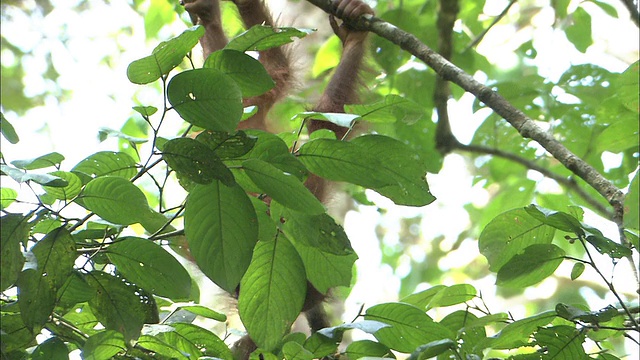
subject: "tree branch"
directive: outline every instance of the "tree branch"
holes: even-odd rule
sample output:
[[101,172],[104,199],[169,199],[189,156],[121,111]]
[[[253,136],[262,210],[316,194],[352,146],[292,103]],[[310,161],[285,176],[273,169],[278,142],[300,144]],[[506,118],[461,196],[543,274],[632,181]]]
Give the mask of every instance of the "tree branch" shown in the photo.
[[[357,29],[370,31],[392,42],[421,60],[431,68],[444,79],[453,82],[473,95],[506,120],[525,138],[529,138],[536,141],[569,170],[584,180],[608,201],[614,210],[614,221],[620,226],[623,222],[624,211],[623,207],[625,194],[594,168],[569,150],[551,135],[545,132],[521,111],[513,106],[504,98],[486,86],[476,81],[473,77],[451,63],[424,44],[415,36],[402,30],[387,22],[371,16],[364,16],[356,21],[347,23]],[[329,13],[334,13],[330,0],[306,0]]]
[[640,15],[639,4],[638,0],[621,0],[621,1],[625,6],[630,13],[630,16],[632,20],[636,25],[636,26],[640,27]]

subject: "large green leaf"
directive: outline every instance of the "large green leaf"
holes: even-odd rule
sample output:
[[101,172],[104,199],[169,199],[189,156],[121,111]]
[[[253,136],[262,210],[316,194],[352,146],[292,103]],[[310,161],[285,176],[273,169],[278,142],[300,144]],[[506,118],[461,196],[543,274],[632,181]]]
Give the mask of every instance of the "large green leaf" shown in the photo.
[[132,62],[127,69],[127,76],[132,83],[139,84],[145,84],[150,83],[160,78],[181,63],[186,55],[191,51],[205,31],[202,26],[196,26],[186,30],[177,37],[161,43],[153,50],[151,55]]
[[15,283],[23,267],[25,259],[22,253],[21,244],[26,243],[29,233],[29,228],[27,222],[28,219],[19,214],[8,214],[0,218],[0,290],[4,291]]
[[55,304],[55,291],[50,282],[37,269],[27,268],[20,273],[17,281],[18,293],[18,304],[24,325],[34,334],[39,333],[42,328],[52,314]]
[[57,166],[65,159],[63,155],[56,152],[50,153],[33,159],[23,160],[15,160],[10,163],[18,168],[25,170],[32,170],[55,166]]
[[128,225],[140,222],[143,217],[150,211],[145,195],[141,190],[129,181],[121,177],[109,176],[102,176],[94,179],[88,183],[80,196],[82,202],[86,208],[94,212],[102,218],[115,224]]
[[524,253],[515,255],[505,264],[500,269],[497,274],[496,285],[507,287],[524,288],[533,285],[552,275],[564,259],[565,251],[553,244],[534,244],[524,249]]
[[170,254],[160,246],[149,240],[133,237],[125,237],[118,239],[107,248],[107,255],[119,271],[130,281],[153,294],[175,300],[185,299],[189,297],[191,289],[191,279],[188,273],[180,263]]
[[237,83],[240,88],[244,98],[254,97],[265,93],[274,87],[275,83],[260,61],[242,52],[228,49],[223,49],[212,53],[206,60],[203,67],[216,69],[231,77]]
[[399,205],[418,206],[423,206],[429,204],[436,199],[430,192],[426,177],[427,169],[424,162],[419,154],[402,142],[386,136],[376,135],[368,135],[354,138],[351,143],[361,146],[365,151],[379,160],[382,167],[377,171],[388,173],[389,177],[395,179],[396,184],[372,188],[377,192],[387,197]]
[[100,271],[92,271],[87,278],[90,285],[96,292],[95,296],[88,302],[92,311],[106,329],[118,331],[124,335],[125,341],[130,341],[138,338],[144,323],[158,323],[158,310],[154,298],[143,290],[121,277],[116,277]]
[[185,213],[185,232],[191,253],[203,273],[219,286],[229,292],[234,292],[250,263],[253,250],[258,237],[258,224],[255,210],[250,200],[242,188],[237,185],[229,187],[224,185],[217,181],[213,181],[210,185],[196,185],[187,198]]
[[171,104],[184,120],[192,124],[209,130],[233,132],[236,128],[242,116],[243,111],[242,94],[239,87],[232,78],[219,70],[207,68],[184,71],[173,77],[168,85],[167,92],[168,99]]
[[71,171],[80,175],[85,184],[93,178],[108,175],[121,177],[126,179],[130,179],[137,173],[136,166],[136,162],[132,157],[125,153],[119,152],[104,151],[92,154],[78,163]]
[[496,272],[516,255],[521,253],[526,248],[531,245],[538,244],[548,244],[552,242],[555,231],[554,228],[544,224],[530,215],[523,209],[514,209],[501,214],[492,220],[484,229],[480,235],[478,242],[478,246],[481,253],[487,258],[491,271]]
[[247,51],[261,51],[266,50],[284,45],[293,41],[293,38],[303,38],[312,31],[286,27],[280,28],[275,28],[268,26],[260,25],[256,25],[232,40],[226,45],[225,49],[237,50],[242,52]]
[[171,168],[181,175],[198,184],[206,184],[210,183],[215,179],[222,181],[225,185],[232,185],[234,181],[233,175],[230,170],[226,167],[214,152],[206,145],[199,141],[188,138],[178,138],[168,141],[163,148],[163,158]]
[[241,319],[252,339],[260,347],[270,351],[276,348],[283,336],[290,331],[290,328],[302,309],[307,289],[307,285],[303,263],[292,244],[283,236],[279,236],[275,240],[257,243],[251,264],[242,280],[238,303],[238,308]]
[[381,329],[374,334],[378,341],[392,349],[402,352],[409,353],[413,351],[419,346],[434,341],[446,339],[455,339],[455,333],[440,324],[435,322],[421,310],[411,305],[402,303],[386,303],[373,306],[366,311],[365,319],[379,321],[391,325],[390,327],[385,327]]
[[316,139],[305,144],[300,148],[298,153],[300,161],[312,172],[326,179],[337,181],[343,181],[369,188],[381,188],[387,186],[397,186],[397,181],[387,172],[382,170],[384,166],[379,159],[368,152],[365,148],[349,142],[327,139]]
[[307,189],[301,181],[294,176],[283,171],[264,161],[256,159],[250,159],[242,163],[243,168],[248,176],[257,186],[261,191],[280,203],[294,210],[313,215],[324,213],[325,209],[321,202]]

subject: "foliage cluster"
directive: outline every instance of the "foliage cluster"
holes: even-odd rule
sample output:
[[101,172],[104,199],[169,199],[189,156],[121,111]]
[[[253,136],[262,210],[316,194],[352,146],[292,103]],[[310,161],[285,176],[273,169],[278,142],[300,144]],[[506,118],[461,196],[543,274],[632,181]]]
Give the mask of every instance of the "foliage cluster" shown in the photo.
[[[180,69],[205,30],[196,26],[158,45],[150,55],[130,63],[127,75],[132,84],[162,83],[163,109],[145,105],[133,107],[137,114],[120,129],[101,129],[101,136],[119,138],[119,149],[96,152],[70,167],[61,153],[49,153],[34,159],[1,160],[2,180],[19,183],[38,200],[31,203],[11,187],[2,187],[1,248],[2,358],[64,359],[77,348],[85,359],[133,358],[152,359],[234,358],[223,336],[193,323],[196,316],[224,323],[226,316],[200,303],[198,281],[174,255],[191,258],[208,278],[231,294],[239,287],[238,304],[240,319],[260,348],[261,358],[310,359],[328,357],[387,357],[481,359],[487,356],[508,356],[514,359],[619,359],[622,339],[637,339],[639,304],[618,290],[602,266],[632,260],[638,253],[638,61],[620,74],[590,64],[570,67],[556,83],[542,78],[527,60],[535,58],[535,45],[529,40],[517,50],[521,63],[508,74],[498,70],[466,44],[473,40],[465,33],[454,33],[452,61],[470,74],[481,69],[494,89],[554,134],[555,138],[621,189],[627,188],[623,219],[586,183],[492,112],[477,130],[470,145],[441,148],[443,132],[430,116],[440,106],[433,90],[440,86],[433,71],[416,65],[416,61],[388,40],[373,37],[373,67],[385,76],[365,80],[372,86],[361,105],[347,105],[345,114],[303,112],[301,104],[279,107],[276,116],[293,119],[295,130],[279,134],[234,129],[256,109],[242,107],[242,98],[266,93],[274,84],[263,66],[247,52],[280,46],[307,35],[309,30],[257,26],[235,37],[226,48],[211,55],[200,68]],[[414,293],[417,283],[437,283],[442,271],[416,264],[414,271],[425,275],[404,279],[401,301],[374,305],[359,313],[356,320],[309,335],[288,332],[303,307],[308,282],[321,292],[351,285],[357,256],[344,230],[302,183],[310,173],[345,184],[360,206],[373,206],[363,189],[370,189],[402,206],[422,207],[435,201],[424,174],[438,174],[448,151],[470,152],[475,174],[493,193],[490,204],[482,208],[466,207],[475,226],[466,232],[476,240],[500,291],[515,294],[557,275],[562,262],[573,263],[569,283],[578,281],[588,267],[599,277],[599,284],[574,285],[553,306],[515,320],[507,308],[496,311],[483,301],[482,292],[471,284],[436,285]],[[435,4],[408,1],[379,16],[417,35],[426,45],[436,45],[439,26]],[[580,5],[570,13],[568,0],[553,2],[558,23],[573,23],[563,29],[577,49],[584,52],[592,42],[589,12]],[[322,131],[305,140],[302,124],[310,117],[349,126],[365,122],[373,132],[345,141]],[[481,2],[464,2],[458,15],[470,34],[481,34],[491,24],[480,20]],[[621,237],[615,242],[584,221],[584,208],[618,222]],[[581,287],[603,290],[611,305],[592,309],[576,290]],[[527,174],[532,168],[566,187],[563,193],[548,193]],[[180,134],[162,135],[173,110],[186,122]],[[331,40],[318,51],[317,59],[335,59],[339,53]],[[16,143],[19,138],[3,114],[1,131],[6,141]],[[602,161],[604,152],[619,154],[620,164],[611,168]],[[369,340],[347,341],[350,331],[370,334]],[[187,196],[177,199],[168,190],[178,183]],[[611,16],[619,16],[610,4],[592,1]],[[451,96],[458,100],[464,92],[453,88]],[[429,261],[432,265],[444,255],[435,253]],[[450,120],[438,111],[439,124]],[[474,110],[481,111],[485,105],[477,101]],[[44,332],[47,340],[35,339]]]

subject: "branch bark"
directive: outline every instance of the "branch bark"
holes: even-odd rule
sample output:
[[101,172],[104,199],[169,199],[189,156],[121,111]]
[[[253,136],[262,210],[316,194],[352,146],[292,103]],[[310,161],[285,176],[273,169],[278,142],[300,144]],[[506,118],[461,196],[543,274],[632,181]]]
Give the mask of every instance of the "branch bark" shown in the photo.
[[[551,135],[544,131],[522,112],[497,93],[479,82],[420,41],[417,37],[383,20],[370,16],[366,16],[348,24],[359,30],[370,31],[392,42],[421,60],[445,80],[451,81],[472,94],[507,121],[525,138],[529,138],[537,142],[548,152],[568,169],[581,178],[607,200],[614,210],[614,221],[620,226],[623,222],[623,215],[624,193],[589,164],[573,153]],[[327,12],[336,15],[330,0],[306,0]]]

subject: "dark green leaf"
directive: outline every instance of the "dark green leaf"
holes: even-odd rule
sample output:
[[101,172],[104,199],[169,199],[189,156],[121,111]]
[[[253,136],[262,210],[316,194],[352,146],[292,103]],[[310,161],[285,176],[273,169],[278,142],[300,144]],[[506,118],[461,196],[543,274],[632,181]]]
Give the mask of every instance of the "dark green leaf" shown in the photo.
[[258,140],[254,137],[249,136],[243,131],[239,131],[232,135],[226,132],[202,131],[195,139],[207,145],[220,159],[231,159],[240,157],[248,153],[255,145]]
[[135,237],[120,238],[108,247],[107,255],[119,271],[129,280],[153,294],[175,300],[188,299],[191,289],[191,283],[189,274],[175,258],[160,246],[151,241]]
[[532,216],[543,223],[566,232],[571,232],[579,236],[583,236],[584,234],[580,221],[568,213],[546,209],[533,204],[526,207],[525,208],[528,214]]
[[555,326],[547,328],[540,328],[534,336],[538,345],[545,349],[545,358],[561,360],[574,360],[591,359],[585,352],[582,345],[585,339],[584,333],[570,326],[563,325],[561,326]]
[[229,76],[236,82],[240,89],[244,98],[249,98],[261,95],[275,87],[275,83],[260,61],[240,51],[225,49],[213,52],[207,59],[202,67],[216,69]]
[[168,85],[167,92],[168,99],[171,104],[184,120],[192,124],[209,130],[234,132],[242,116],[243,111],[242,94],[240,89],[233,79],[219,70],[206,68],[184,71],[173,77]]
[[69,350],[65,344],[60,338],[56,337],[52,337],[39,344],[33,352],[31,359],[34,360],[65,360],[69,359]]
[[611,305],[597,311],[586,311],[567,304],[560,303],[556,305],[556,312],[558,316],[570,321],[576,321],[576,320],[587,323],[591,323],[595,325],[609,321],[620,314],[617,308]]
[[77,257],[75,242],[69,231],[62,226],[50,232],[41,240],[35,244],[31,250],[37,259],[37,268],[44,280],[48,281],[51,287],[56,291],[66,282],[73,269],[74,264]]
[[92,288],[96,291],[96,295],[88,302],[97,319],[109,330],[116,330],[122,333],[127,342],[138,338],[144,323],[158,323],[158,311],[154,299],[143,290],[123,278],[117,277],[98,271],[92,271],[87,278]]
[[524,249],[523,253],[514,256],[505,264],[500,268],[497,274],[496,284],[500,286],[522,288],[533,285],[552,275],[564,259],[565,251],[553,244],[534,244]]
[[26,243],[29,233],[29,229],[26,218],[21,215],[13,214],[8,214],[0,218],[0,288],[2,292],[17,282],[16,281],[25,261],[22,251],[21,245]]
[[135,61],[130,64],[127,70],[127,77],[132,83],[139,84],[145,84],[150,83],[158,79],[163,75],[167,74],[174,68],[182,62],[184,58],[198,42],[199,38],[204,34],[204,28],[201,26],[196,26],[186,30],[177,37],[161,43],[153,50],[151,55]]
[[247,51],[262,51],[281,46],[292,42],[294,38],[302,38],[311,32],[311,30],[290,28],[289,27],[273,28],[269,26],[259,25],[255,25],[247,31],[232,40],[226,45],[225,49],[237,50],[242,52]]
[[121,177],[109,176],[104,176],[93,179],[89,182],[80,196],[85,207],[98,215],[105,220],[115,224],[128,225],[140,222],[144,215],[150,211],[144,193],[136,186],[127,180]]
[[3,113],[0,113],[0,131],[5,139],[7,139],[11,144],[15,144],[19,141],[19,137],[15,131],[14,127],[11,124],[5,117]]
[[549,244],[553,239],[555,230],[554,228],[544,224],[530,215],[523,209],[516,209],[504,213],[493,219],[484,229],[480,235],[478,245],[480,251],[487,259],[489,263],[491,271],[497,272],[516,255],[522,252],[526,248],[531,245],[538,244]]
[[25,325],[22,319],[21,314],[17,313],[14,314],[2,312],[0,319],[0,327],[1,325],[0,338],[2,341],[2,351],[7,353],[18,349],[25,349],[36,344],[35,338],[36,334],[33,334]]
[[56,176],[45,174],[37,174],[29,173],[7,165],[0,165],[0,171],[9,176],[17,182],[20,183],[31,181],[33,181],[39,184],[54,187],[64,187],[68,185],[67,181]]
[[85,302],[91,299],[95,294],[95,290],[89,286],[85,278],[85,275],[77,271],[73,271],[68,277],[66,282],[62,285],[58,291],[58,306],[69,307],[76,304]]
[[185,212],[185,233],[191,253],[203,273],[219,286],[229,292],[234,292],[250,263],[252,254],[258,235],[258,224],[255,210],[244,190],[237,185],[230,187],[224,185],[217,181],[207,185],[198,185],[188,194]]
[[125,339],[121,333],[113,330],[104,330],[88,338],[82,350],[82,357],[86,360],[105,360],[112,359],[113,356],[119,353],[127,350]]
[[57,166],[65,159],[64,156],[56,152],[53,152],[48,154],[40,156],[36,158],[25,160],[15,160],[10,163],[18,168],[25,170],[32,170],[50,167]]
[[81,175],[81,178],[85,184],[92,178],[108,175],[121,177],[126,179],[130,179],[137,173],[136,166],[136,162],[132,157],[125,153],[121,152],[116,152],[104,151],[93,154],[79,162],[71,171],[75,173],[84,174],[84,179]]
[[631,249],[626,246],[617,243],[603,236],[601,232],[597,231],[596,229],[590,228],[589,231],[593,233],[593,235],[588,235],[586,238],[587,242],[594,246],[599,253],[608,255],[612,258],[619,259],[623,257],[630,256],[632,253]]
[[409,360],[427,359],[435,357],[441,354],[450,349],[454,349],[456,346],[456,342],[450,339],[441,339],[443,340],[438,340],[419,346],[415,351],[414,350],[409,358]]
[[321,202],[309,191],[299,179],[292,175],[287,173],[264,161],[256,159],[250,159],[242,163],[243,168],[248,176],[257,186],[261,191],[280,203],[292,209],[306,214],[317,215],[325,212],[325,209]]
[[52,314],[55,304],[55,291],[50,283],[41,272],[35,269],[27,268],[20,273],[17,281],[18,291],[18,303],[24,325],[34,334],[39,333],[42,328]]
[[226,185],[232,185],[234,182],[234,178],[231,172],[208,146],[196,140],[188,138],[177,138],[169,141],[164,145],[163,152],[163,158],[171,168],[183,176],[196,183],[205,185],[210,183],[215,179],[222,181]]
[[445,327],[440,324],[435,322],[421,310],[413,306],[402,303],[387,303],[373,306],[366,311],[365,319],[379,321],[392,326],[380,329],[374,336],[383,344],[397,351],[409,353],[415,350],[419,346],[434,341],[446,339],[455,339],[455,334]]
[[273,350],[290,328],[302,309],[306,294],[307,288],[304,266],[295,249],[282,234],[274,240],[267,242],[259,242],[256,246],[251,264],[242,280],[238,303],[238,308],[242,321],[251,337],[258,346],[268,351]]

